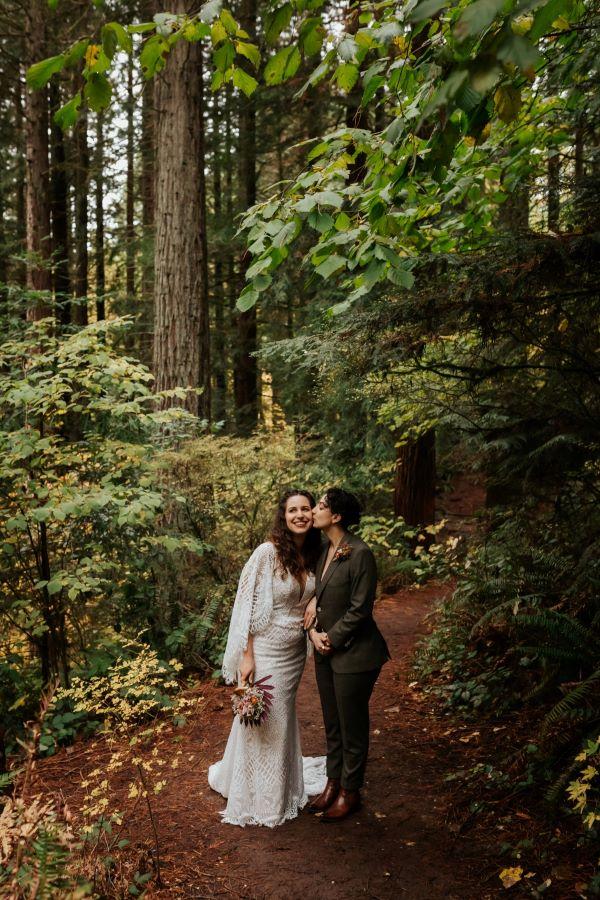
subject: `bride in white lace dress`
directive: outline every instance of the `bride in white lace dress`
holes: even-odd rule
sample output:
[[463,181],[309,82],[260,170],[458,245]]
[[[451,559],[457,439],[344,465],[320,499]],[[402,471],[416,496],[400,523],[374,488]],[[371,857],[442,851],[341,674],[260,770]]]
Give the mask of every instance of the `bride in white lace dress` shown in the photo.
[[303,630],[303,612],[315,589],[314,571],[320,551],[320,535],[312,525],[313,497],[305,491],[289,491],[281,497],[270,539],[256,548],[242,571],[232,614],[223,664],[225,682],[243,684],[269,676],[274,689],[273,704],[265,721],[258,727],[246,727],[235,716],[223,758],[208,769],[209,786],[227,798],[226,808],[221,814],[224,822],[237,825],[263,825],[274,827],[296,816],[309,797],[322,792],[326,779],[324,757],[302,757],[295,699],[310,645]]

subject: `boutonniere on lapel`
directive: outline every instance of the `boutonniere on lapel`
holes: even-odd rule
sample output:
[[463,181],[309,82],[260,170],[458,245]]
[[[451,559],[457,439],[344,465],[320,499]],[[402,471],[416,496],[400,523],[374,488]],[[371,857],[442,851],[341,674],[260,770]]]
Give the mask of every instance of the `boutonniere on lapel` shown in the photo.
[[335,561],[347,559],[350,557],[352,551],[352,547],[347,543],[338,547],[335,552],[331,561]]

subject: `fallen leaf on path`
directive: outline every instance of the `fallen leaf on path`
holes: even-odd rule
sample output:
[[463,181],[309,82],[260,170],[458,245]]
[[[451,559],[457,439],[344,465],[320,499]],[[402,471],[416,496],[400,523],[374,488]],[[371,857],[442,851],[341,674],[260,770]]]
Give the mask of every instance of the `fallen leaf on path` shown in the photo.
[[466,735],[459,738],[459,741],[466,743],[468,743],[471,739],[476,737],[480,735],[480,731],[476,731],[469,735]]
[[494,733],[495,732],[499,732],[498,731],[506,729],[506,726],[497,726],[492,729]]
[[399,713],[400,709],[399,706],[396,706],[385,709],[385,713]]
[[386,814],[381,813],[379,812],[375,812],[375,817],[379,819],[381,819],[386,818]]
[[531,820],[532,818],[529,814],[520,811],[516,811],[515,813],[516,817],[520,818],[521,819]]
[[522,879],[523,871],[522,867],[515,867],[502,870],[499,876],[504,888],[507,889],[511,887]]

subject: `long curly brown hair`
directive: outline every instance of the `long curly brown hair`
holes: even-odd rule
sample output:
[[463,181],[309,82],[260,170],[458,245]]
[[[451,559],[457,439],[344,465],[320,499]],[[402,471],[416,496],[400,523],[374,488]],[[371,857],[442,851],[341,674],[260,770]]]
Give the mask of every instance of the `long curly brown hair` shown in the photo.
[[314,572],[321,550],[321,535],[319,530],[313,527],[308,531],[303,545],[300,549],[293,540],[293,536],[287,525],[285,517],[287,502],[292,496],[301,496],[308,500],[312,508],[315,504],[315,499],[309,491],[293,489],[285,492],[280,498],[269,538],[276,548],[278,567],[283,575],[288,570],[299,582],[304,571]]

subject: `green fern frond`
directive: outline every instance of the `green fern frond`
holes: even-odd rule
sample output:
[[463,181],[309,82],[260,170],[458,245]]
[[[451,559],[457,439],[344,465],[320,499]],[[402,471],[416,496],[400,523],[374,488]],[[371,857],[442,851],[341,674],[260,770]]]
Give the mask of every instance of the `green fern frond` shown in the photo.
[[[541,728],[541,735],[545,736],[552,725],[556,724],[568,717],[570,712],[579,708],[585,708],[584,704],[589,700],[598,700],[598,690],[600,686],[600,669],[597,669],[594,673],[572,690],[550,710],[543,720]],[[596,710],[598,718],[600,718],[600,707],[591,707]]]

